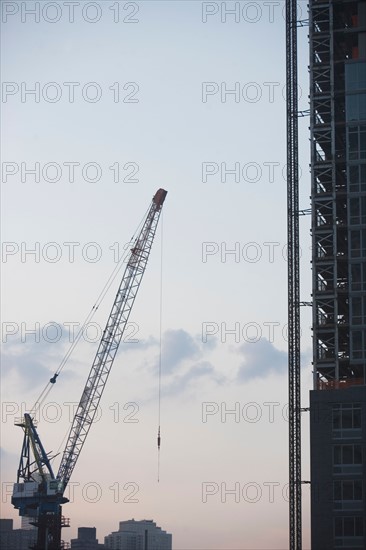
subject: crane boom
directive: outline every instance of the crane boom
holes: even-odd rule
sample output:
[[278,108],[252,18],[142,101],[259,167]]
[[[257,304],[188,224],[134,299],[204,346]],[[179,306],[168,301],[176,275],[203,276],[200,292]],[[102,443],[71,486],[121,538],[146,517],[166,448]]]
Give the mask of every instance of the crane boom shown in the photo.
[[32,516],[34,525],[38,527],[37,543],[34,547],[35,550],[60,550],[64,547],[61,538],[61,528],[68,525],[68,520],[62,516],[61,505],[68,501],[64,493],[76,464],[94,418],[129,317],[133,305],[146,268],[161,212],[167,191],[160,189],[155,193],[141,229],[132,246],[125,270],[110,313],[79,403],[77,407],[56,478],[54,476],[47,454],[44,449],[30,414],[25,412],[24,419],[18,424],[24,429],[24,438],[17,480],[13,490],[12,502],[21,515]]
[[145,221],[136,239],[132,249],[112,308],[83,392],[75,414],[58,472],[56,478],[63,482],[65,488],[66,488],[83,446],[89,430],[94,418],[124,331],[146,267],[160,215],[163,202],[167,192],[160,188],[154,197]]

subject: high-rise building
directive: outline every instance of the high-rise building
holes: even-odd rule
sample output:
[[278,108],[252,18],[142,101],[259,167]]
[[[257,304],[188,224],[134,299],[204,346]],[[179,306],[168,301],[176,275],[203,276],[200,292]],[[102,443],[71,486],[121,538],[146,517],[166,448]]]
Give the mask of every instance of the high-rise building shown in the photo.
[[311,510],[312,550],[321,550],[366,548],[366,283],[366,2],[362,0],[310,0],[310,83],[312,214],[313,332],[314,389],[310,393],[311,483]]
[[172,535],[163,530],[152,520],[145,520],[137,521],[131,520],[119,522],[119,530],[105,537],[105,548],[116,550],[172,550]]

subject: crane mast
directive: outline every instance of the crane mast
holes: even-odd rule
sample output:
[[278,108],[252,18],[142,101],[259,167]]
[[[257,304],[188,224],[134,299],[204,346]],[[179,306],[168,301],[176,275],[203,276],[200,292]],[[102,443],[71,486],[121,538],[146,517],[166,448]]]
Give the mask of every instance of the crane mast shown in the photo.
[[68,521],[63,518],[61,505],[68,501],[64,493],[80,454],[93,421],[131,311],[146,268],[163,205],[167,192],[160,188],[155,194],[142,227],[133,244],[122,279],[120,284],[79,403],[75,413],[56,478],[51,468],[48,456],[44,450],[32,418],[29,413],[25,413],[24,418],[20,424],[25,432],[17,480],[13,491],[12,502],[15,508],[19,509],[19,514],[34,517],[33,523],[38,527],[37,543],[33,550],[60,550],[65,547],[61,539],[61,527],[68,525]]

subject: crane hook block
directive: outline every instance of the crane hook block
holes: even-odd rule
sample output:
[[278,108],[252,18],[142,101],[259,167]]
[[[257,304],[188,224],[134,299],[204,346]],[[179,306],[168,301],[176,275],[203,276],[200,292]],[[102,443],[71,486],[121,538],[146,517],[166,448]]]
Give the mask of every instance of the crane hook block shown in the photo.
[[56,382],[57,376],[58,378],[58,373],[55,373],[53,377],[50,379],[50,383],[55,384]]
[[157,440],[158,450],[160,450],[160,444],[161,440],[160,433],[160,428],[159,428]]

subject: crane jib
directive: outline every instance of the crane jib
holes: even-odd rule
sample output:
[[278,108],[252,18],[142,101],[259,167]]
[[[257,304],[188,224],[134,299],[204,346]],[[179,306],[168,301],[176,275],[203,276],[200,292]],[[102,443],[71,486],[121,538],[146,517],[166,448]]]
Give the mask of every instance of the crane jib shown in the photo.
[[93,421],[106,383],[124,331],[145,270],[163,204],[167,193],[164,189],[159,189],[155,194],[144,223],[134,243],[111,311],[79,404],[75,415],[57,476],[66,488],[91,425]]

